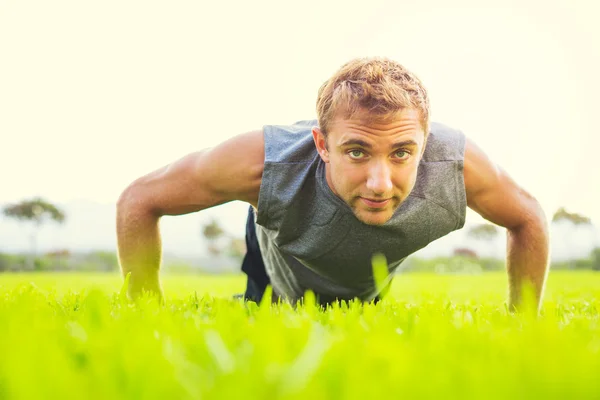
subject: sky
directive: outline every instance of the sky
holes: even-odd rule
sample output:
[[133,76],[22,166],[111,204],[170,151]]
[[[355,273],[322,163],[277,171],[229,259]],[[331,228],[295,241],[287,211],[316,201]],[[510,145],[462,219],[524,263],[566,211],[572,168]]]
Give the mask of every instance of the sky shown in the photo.
[[101,2],[2,0],[0,8],[0,203],[13,202],[36,195],[58,202],[82,199],[113,204],[123,189],[135,179],[199,149],[215,146],[229,137],[270,124],[285,124],[316,117],[315,104],[318,88],[341,65],[354,57],[383,56],[396,60],[418,75],[430,93],[432,119],[462,130],[519,183],[539,200],[549,219],[558,206],[590,216],[596,224],[600,218],[600,168],[597,164],[600,131],[595,120],[598,111],[600,87],[600,3],[592,0],[504,1],[322,1],[182,1],[174,2],[105,0]]

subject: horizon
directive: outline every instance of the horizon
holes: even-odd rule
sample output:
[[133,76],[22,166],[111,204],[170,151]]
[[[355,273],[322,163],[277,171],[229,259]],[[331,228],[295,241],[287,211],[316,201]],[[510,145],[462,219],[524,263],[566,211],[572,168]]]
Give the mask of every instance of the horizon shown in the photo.
[[[42,252],[68,250],[73,253],[100,251],[116,251],[115,205],[84,200],[55,204],[65,207],[67,218],[64,224],[47,223],[37,230],[37,250]],[[241,202],[233,202],[224,206],[216,207],[201,213],[194,213],[175,218],[161,218],[160,227],[164,260],[173,258],[196,259],[208,257],[206,243],[201,233],[201,226],[215,219],[230,237],[244,238],[245,220],[247,213],[247,205]],[[431,243],[411,256],[418,258],[430,258],[440,256],[450,256],[458,249],[469,249],[476,252],[480,257],[490,257],[501,259],[505,257],[506,239],[504,228],[500,228],[496,237],[491,240],[479,240],[469,236],[470,228],[486,221],[469,209],[464,228],[455,231]],[[593,248],[600,247],[600,226],[594,224],[590,225],[576,226],[566,221],[550,224],[551,231],[550,240],[552,260],[560,262],[570,257],[585,258]],[[31,249],[29,233],[34,229],[32,224],[0,216],[0,252],[17,253],[29,253]]]

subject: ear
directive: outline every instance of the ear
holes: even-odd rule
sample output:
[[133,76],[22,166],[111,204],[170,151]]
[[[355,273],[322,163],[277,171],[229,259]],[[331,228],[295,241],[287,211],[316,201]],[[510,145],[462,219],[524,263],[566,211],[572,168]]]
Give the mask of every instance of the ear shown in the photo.
[[429,138],[425,138],[420,154],[421,159],[422,158],[426,149],[427,143],[427,139]]
[[426,150],[427,142],[429,137],[429,133],[428,135],[424,135],[424,139],[422,148],[420,154],[420,159],[422,159],[425,151]]
[[329,154],[327,144],[327,139],[321,130],[317,127],[313,127],[312,130],[313,137],[316,148],[321,158],[325,163],[329,163]]

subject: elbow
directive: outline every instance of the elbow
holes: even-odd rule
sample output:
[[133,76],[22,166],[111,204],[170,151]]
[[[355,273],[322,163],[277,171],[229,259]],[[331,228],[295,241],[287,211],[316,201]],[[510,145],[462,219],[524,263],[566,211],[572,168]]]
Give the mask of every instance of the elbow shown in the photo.
[[117,201],[116,206],[117,216],[129,214],[133,213],[138,214],[142,213],[145,214],[154,214],[152,207],[150,207],[148,199],[143,188],[138,181],[134,181],[122,191]]
[[531,220],[535,225],[539,226],[546,231],[548,230],[548,221],[545,213],[539,202],[534,198],[532,198],[532,208],[531,212],[532,216]]
[[543,209],[540,204],[535,198],[531,197],[528,202],[528,206],[526,210],[523,214],[524,216],[518,225],[511,230],[516,231],[527,230],[529,231],[533,230],[548,235],[548,230],[549,230],[547,217]]
[[116,205],[117,213],[121,213],[130,207],[130,205],[134,202],[135,198],[135,182],[124,189],[117,200]]

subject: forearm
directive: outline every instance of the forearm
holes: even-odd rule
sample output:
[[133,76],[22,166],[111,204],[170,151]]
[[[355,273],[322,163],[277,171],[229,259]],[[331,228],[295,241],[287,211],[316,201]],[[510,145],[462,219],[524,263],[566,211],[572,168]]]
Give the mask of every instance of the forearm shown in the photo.
[[539,311],[548,269],[549,255],[549,241],[547,224],[544,218],[538,218],[513,229],[507,229],[507,269],[509,281],[509,308],[512,310],[523,305],[523,287],[530,287],[533,291],[535,298],[537,310]]
[[159,280],[159,272],[161,261],[161,240],[159,226],[159,217],[139,207],[129,204],[125,201],[120,201],[117,210],[117,240],[119,261],[124,278],[130,273],[128,292],[129,298],[136,298],[145,290],[157,296],[162,300],[162,292]]

